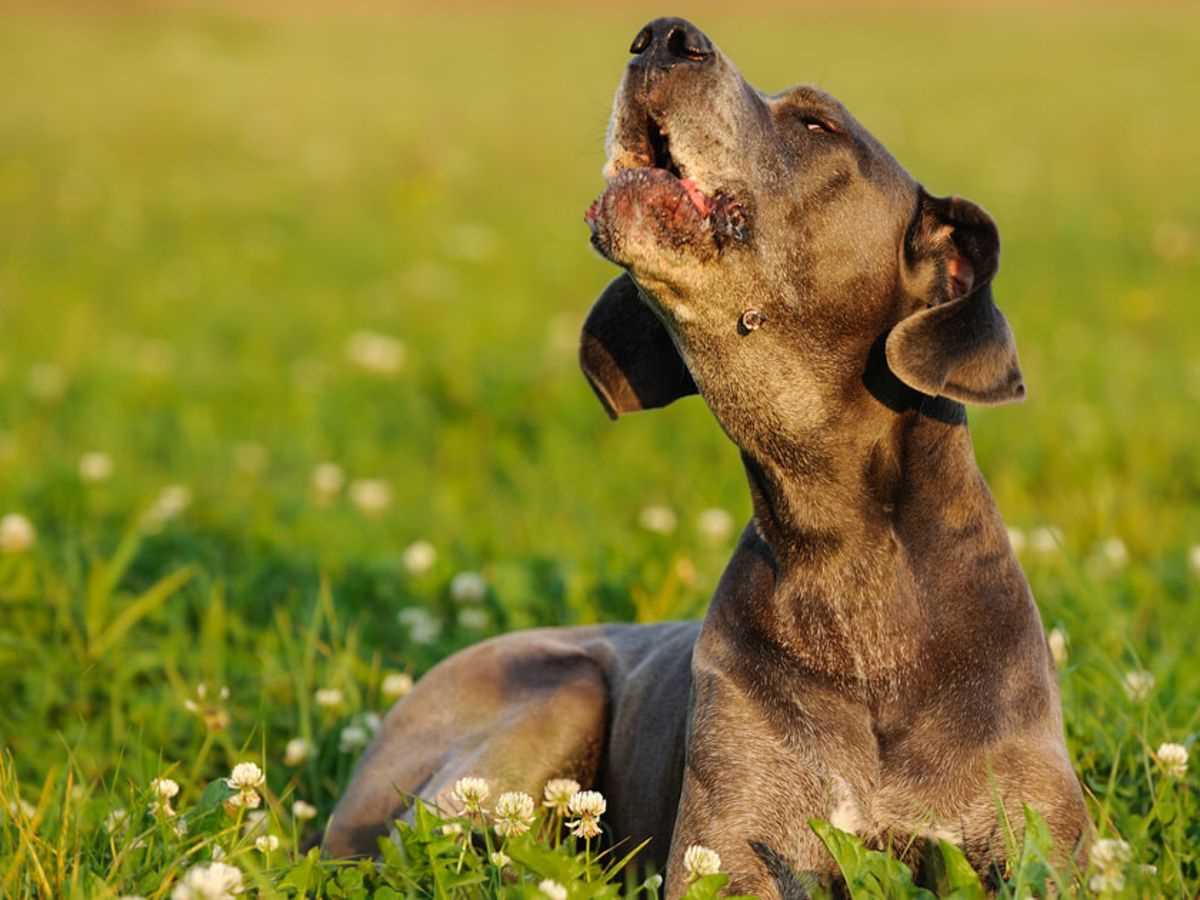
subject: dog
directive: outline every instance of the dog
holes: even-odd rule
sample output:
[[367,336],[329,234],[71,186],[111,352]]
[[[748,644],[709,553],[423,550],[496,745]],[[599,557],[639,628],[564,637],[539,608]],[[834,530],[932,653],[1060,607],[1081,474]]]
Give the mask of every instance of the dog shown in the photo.
[[768,96],[751,87],[707,36],[686,20],[655,20],[638,32],[615,101],[607,139],[606,190],[587,212],[594,248],[623,270],[598,299],[584,324],[580,354],[583,372],[610,417],[656,408],[698,392],[742,455],[754,509],[702,622],[543,629],[501,636],[464,650],[436,667],[391,710],[330,820],[323,845],[330,855],[369,854],[415,796],[444,807],[458,777],[484,775],[497,787],[539,794],[547,779],[566,775],[606,795],[613,839],[651,840],[647,854],[666,869],[666,897],[684,893],[683,853],[693,843],[717,850],[733,891],[769,897],[803,897],[812,879],[836,880],[835,864],[807,823],[819,817],[878,846],[915,847],[936,838],[953,841],[980,872],[1004,863],[1010,826],[1020,840],[1025,804],[1045,817],[1060,865],[1082,859],[1091,825],[1066,748],[1055,671],[1036,605],[974,457],[963,404],[1004,404],[1025,396],[1013,335],[992,294],[999,249],[998,228],[984,210],[964,199],[931,195],[831,96],[807,86]]

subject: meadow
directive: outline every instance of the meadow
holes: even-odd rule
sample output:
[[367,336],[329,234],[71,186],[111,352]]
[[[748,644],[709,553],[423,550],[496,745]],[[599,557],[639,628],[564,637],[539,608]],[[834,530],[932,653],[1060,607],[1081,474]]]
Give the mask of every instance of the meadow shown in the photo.
[[[589,250],[582,212],[600,189],[605,119],[629,41],[646,18],[676,10],[618,5],[595,10],[546,8],[240,15],[230,10],[5,12],[0,31],[0,594],[0,897],[167,897],[218,845],[265,897],[310,889],[332,871],[304,858],[380,715],[408,683],[448,653],[490,634],[536,625],[699,617],[750,507],[738,457],[698,399],[610,424],[576,368],[577,328],[612,271]],[[931,191],[969,196],[995,215],[1004,245],[996,296],[1016,331],[1030,398],[1021,406],[971,411],[975,446],[1058,648],[1068,742],[1100,835],[1129,845],[1080,875],[1084,888],[1133,897],[1200,894],[1198,776],[1162,743],[1193,747],[1200,729],[1200,447],[1195,439],[1200,385],[1200,207],[1195,8],[788,8],[772,5],[731,13],[715,7],[685,9],[764,90],[812,81],[837,95]],[[221,825],[222,778],[248,760],[265,770],[263,822],[280,845],[264,853],[238,814]],[[164,801],[195,812],[188,837],[144,809]],[[589,896],[575,855],[526,865],[562,865],[573,899]],[[331,896],[365,896],[372,872],[323,886]],[[422,896],[413,886],[378,885],[374,896]],[[173,798],[153,793],[156,777],[178,783]]]

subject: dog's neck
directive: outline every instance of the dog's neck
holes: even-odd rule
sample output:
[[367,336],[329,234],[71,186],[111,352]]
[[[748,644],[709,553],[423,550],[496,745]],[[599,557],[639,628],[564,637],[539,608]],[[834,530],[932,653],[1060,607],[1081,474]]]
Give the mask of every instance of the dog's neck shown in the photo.
[[[741,450],[753,500],[755,529],[773,561],[774,589],[733,614],[758,627],[813,668],[853,672],[865,681],[889,682],[920,654],[930,610],[940,595],[944,561],[961,552],[962,535],[972,534],[972,545],[1009,553],[1003,526],[975,460],[962,406],[942,398],[930,398],[907,387],[875,362],[863,376],[864,390],[819,431],[809,435],[771,436]],[[738,552],[763,552],[744,543]]]
[[[740,419],[754,421],[754,428],[730,422],[727,431],[737,440],[746,469],[759,531],[784,566],[794,561],[806,567],[819,561],[813,551],[816,543],[832,544],[834,535],[868,538],[871,532],[895,528],[903,504],[937,505],[945,496],[944,492],[921,498],[913,493],[923,471],[934,470],[945,476],[952,471],[977,473],[962,405],[946,398],[928,396],[903,383],[887,365],[882,336],[870,349],[858,383],[827,386],[815,404],[822,412],[800,428],[761,427],[768,414],[745,416],[743,405],[720,397],[713,398],[714,413],[737,407]],[[933,443],[938,458],[928,459],[928,448],[914,454],[914,446]]]

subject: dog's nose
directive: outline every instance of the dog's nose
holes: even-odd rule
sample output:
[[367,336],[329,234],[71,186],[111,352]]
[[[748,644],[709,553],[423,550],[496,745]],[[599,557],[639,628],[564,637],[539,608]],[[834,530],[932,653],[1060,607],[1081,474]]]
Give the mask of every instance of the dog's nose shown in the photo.
[[641,29],[630,46],[630,52],[636,56],[635,64],[666,68],[689,63],[703,63],[714,56],[714,48],[712,43],[702,31],[684,19],[671,17],[655,19]]

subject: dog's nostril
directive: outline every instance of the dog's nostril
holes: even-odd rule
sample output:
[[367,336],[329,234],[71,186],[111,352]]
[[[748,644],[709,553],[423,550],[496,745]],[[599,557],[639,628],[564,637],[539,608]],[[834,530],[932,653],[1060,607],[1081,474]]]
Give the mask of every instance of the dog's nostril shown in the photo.
[[702,32],[687,22],[680,22],[671,27],[666,37],[666,49],[669,56],[681,60],[702,61],[712,55],[712,44]]
[[669,33],[667,39],[667,49],[669,54],[676,58],[687,58],[691,53],[688,44],[687,35],[683,28],[675,27]]
[[703,62],[714,56],[714,47],[705,34],[685,20],[676,18],[663,18],[649,23],[638,32],[630,47],[630,53],[642,58],[633,63],[638,66],[647,65],[664,68],[671,68],[680,63],[693,62]]
[[642,54],[651,44],[653,37],[653,33],[651,27],[646,25],[638,34],[633,41],[630,47],[630,53],[637,55]]

